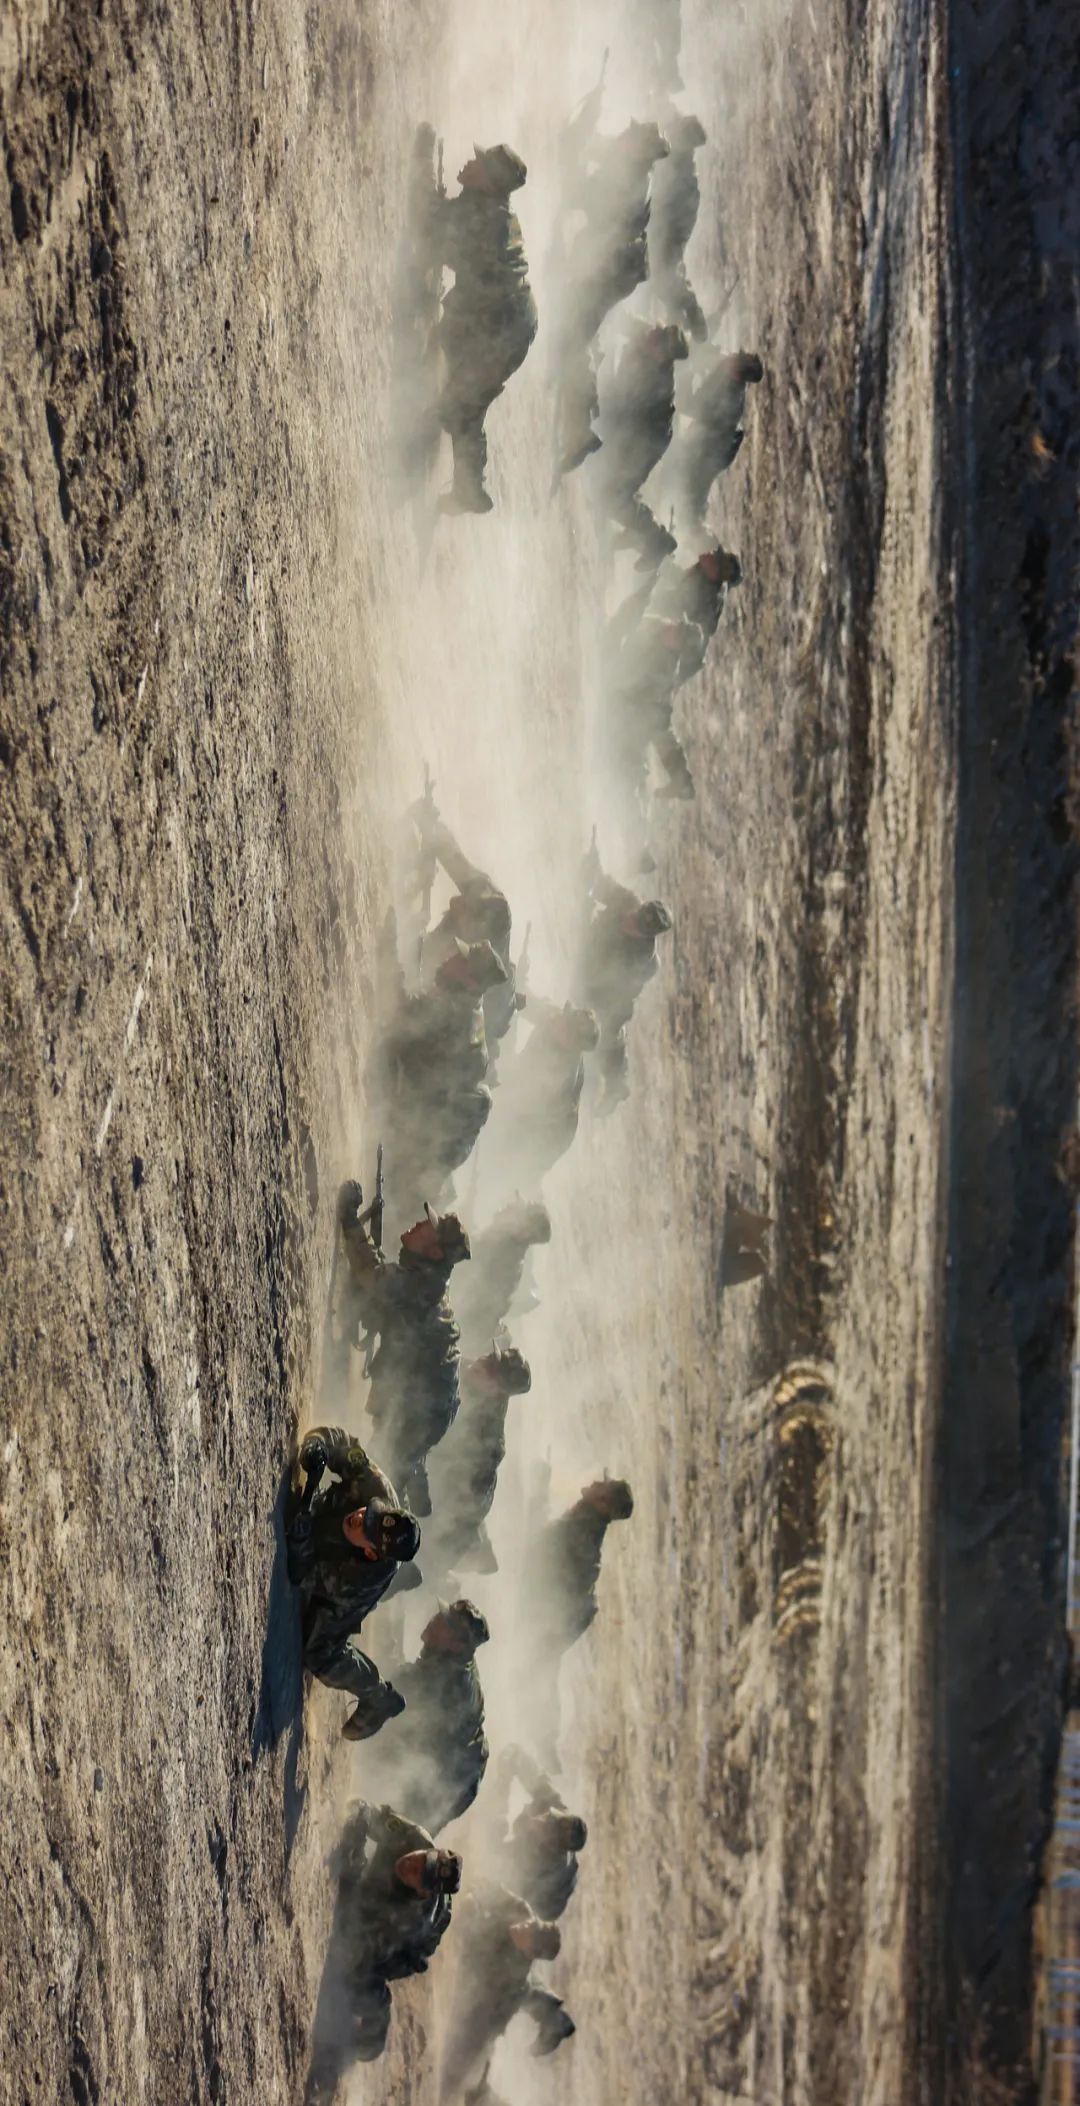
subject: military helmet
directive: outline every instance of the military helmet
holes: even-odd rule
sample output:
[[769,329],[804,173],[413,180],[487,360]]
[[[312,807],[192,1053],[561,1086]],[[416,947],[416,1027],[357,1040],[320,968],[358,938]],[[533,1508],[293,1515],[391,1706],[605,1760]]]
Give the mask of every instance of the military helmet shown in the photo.
[[605,1477],[590,1484],[585,1490],[583,1497],[587,1498],[592,1494],[603,1494],[604,1502],[611,1520],[620,1520],[630,1518],[634,1509],[634,1500],[629,1481]]
[[635,159],[639,159],[647,165],[670,155],[670,144],[656,121],[641,122],[633,119],[619,136],[620,145]]
[[496,1344],[493,1349],[498,1371],[500,1386],[511,1395],[526,1394],[531,1388],[531,1370],[529,1364],[516,1346],[500,1347]]
[[490,1639],[490,1629],[486,1618],[468,1598],[460,1598],[446,1606],[444,1615],[453,1621],[457,1629],[470,1641],[472,1652]]
[[664,118],[666,133],[673,148],[683,151],[692,151],[707,142],[707,132],[697,116],[672,109]]
[[458,1892],[461,1884],[462,1860],[456,1852],[445,1849],[436,1849],[426,1853],[423,1884],[425,1893],[431,1895],[440,1893],[452,1895]]
[[445,1260],[455,1264],[471,1259],[471,1246],[469,1237],[459,1217],[454,1213],[438,1214],[425,1201],[425,1213],[429,1223],[438,1236]]
[[521,157],[511,148],[504,143],[486,149],[474,143],[474,155],[482,162],[494,185],[506,195],[523,186],[527,178],[527,167]]
[[599,1044],[601,1027],[594,1011],[587,1008],[577,1008],[569,1001],[564,1007],[564,1015],[573,1026],[575,1038],[583,1051],[594,1051]]
[[739,379],[745,383],[759,383],[763,377],[763,365],[759,355],[740,352],[734,356]]
[[381,1558],[410,1563],[418,1554],[421,1538],[419,1524],[410,1513],[393,1507],[381,1499],[373,1498],[368,1503],[365,1516],[365,1531],[377,1547]]
[[468,943],[454,937],[452,951],[440,971],[439,978],[447,974],[447,968],[458,964],[464,967],[464,973],[450,973],[451,981],[465,979],[470,988],[481,995],[497,985],[505,984],[509,977],[507,970],[490,942],[484,940]]
[[669,932],[673,926],[670,912],[663,902],[655,899],[644,903],[639,912],[639,922],[643,932],[654,936]]

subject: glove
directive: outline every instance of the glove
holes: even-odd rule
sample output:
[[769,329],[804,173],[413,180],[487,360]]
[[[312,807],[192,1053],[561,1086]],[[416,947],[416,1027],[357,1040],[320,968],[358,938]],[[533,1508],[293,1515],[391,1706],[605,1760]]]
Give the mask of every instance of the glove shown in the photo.
[[328,1465],[326,1451],[323,1443],[320,1439],[309,1436],[301,1445],[298,1459],[306,1474],[306,1481],[302,1496],[302,1505],[307,1506],[310,1502]]

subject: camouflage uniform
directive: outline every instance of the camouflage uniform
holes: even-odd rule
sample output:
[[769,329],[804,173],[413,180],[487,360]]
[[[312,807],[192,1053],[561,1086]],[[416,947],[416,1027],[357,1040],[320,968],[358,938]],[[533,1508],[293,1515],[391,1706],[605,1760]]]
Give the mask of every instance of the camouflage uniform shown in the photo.
[[[517,1818],[507,1846],[507,1878],[542,1920],[555,1921],[563,1914],[575,1890],[579,1869],[577,1852],[563,1847],[552,1838],[550,1821],[544,1819],[553,1807],[551,1799],[546,1806],[529,1805]],[[554,1801],[556,1811],[562,1803]]]
[[[465,1343],[485,1343],[494,1338],[510,1314],[514,1302],[521,1289],[526,1264],[533,1246],[550,1241],[550,1219],[543,1205],[513,1202],[501,1209],[488,1228],[474,1239],[470,1271],[457,1296],[457,1314]],[[530,999],[530,1017],[536,1012]]]
[[572,2029],[560,2000],[532,1979],[532,1960],[515,1946],[509,1935],[511,1927],[536,1920],[524,1899],[493,1883],[473,1894],[461,1912],[458,1990],[444,2062],[443,2097],[463,2087],[520,2010],[534,2018],[538,2029],[534,2052],[550,2052]]
[[517,1011],[515,973],[510,953],[512,927],[511,912],[506,897],[487,874],[469,861],[442,820],[426,802],[416,813],[425,852],[446,871],[457,891],[446,912],[422,942],[422,963],[425,973],[437,971],[454,953],[455,941],[470,943],[489,942],[504,969],[505,979],[485,992],[482,1002],[486,1041],[491,1052],[502,1041]]
[[506,1068],[500,1087],[500,1117],[513,1136],[513,1161],[522,1179],[535,1184],[567,1152],[577,1133],[585,1076],[585,1056],[577,1020],[581,1013],[529,994],[527,1020],[531,1027],[527,1043]]
[[484,942],[467,947],[454,943],[453,950],[439,966],[433,986],[415,995],[402,995],[396,1016],[377,1048],[370,1075],[372,1095],[393,1131],[395,1186],[403,1205],[438,1195],[448,1178],[467,1158],[491,1110],[491,1094],[485,1082],[490,1062],[483,1007],[486,993],[508,977],[491,945]]
[[693,783],[685,752],[673,726],[674,699],[688,664],[698,667],[705,654],[700,630],[684,617],[663,621],[649,615],[640,620],[623,645],[612,671],[609,693],[612,765],[635,781],[644,775],[648,749],[652,745],[668,779],[668,795],[692,795]]
[[691,371],[688,387],[679,389],[678,408],[684,420],[670,453],[670,479],[679,516],[689,530],[702,530],[712,483],[734,462],[744,435],[741,423],[745,408],[747,386],[761,379],[761,361],[741,353],[717,358],[705,372]]
[[548,1524],[533,1545],[527,1564],[526,1589],[537,1605],[542,1627],[544,1649],[562,1654],[583,1636],[597,1616],[596,1587],[600,1576],[603,1542],[610,1522],[582,1499],[556,1520]]
[[430,1554],[427,1574],[441,1577],[456,1570],[493,1571],[498,1569],[484,1525],[494,1500],[498,1473],[506,1451],[506,1419],[511,1390],[493,1390],[485,1383],[470,1383],[467,1374],[464,1380],[464,1406],[450,1436],[441,1449],[432,1469],[434,1518],[429,1534]]
[[375,1764],[375,1777],[393,1789],[404,1810],[436,1835],[472,1805],[487,1767],[489,1751],[484,1729],[484,1696],[475,1660],[424,1645],[417,1659],[395,1670],[395,1685],[406,1699],[406,1712],[373,1747],[367,1762]]
[[[424,1972],[451,1921],[452,1903],[450,1895],[421,1896],[397,1878],[394,1866],[412,1851],[434,1849],[431,1835],[387,1806],[376,1807],[355,1801],[350,1809],[334,1857],[338,1889],[326,1969],[315,2024],[314,2066],[324,2085],[332,2086],[341,2070],[354,2057],[371,2061],[383,2052],[391,2015],[390,1982]],[[346,2006],[349,2022],[347,2044],[342,2039],[341,2006]]]
[[505,197],[470,188],[451,199],[441,199],[432,230],[439,257],[455,271],[455,284],[444,300],[440,339],[448,370],[438,413],[453,442],[455,492],[469,509],[488,509],[481,499],[488,451],[483,421],[487,410],[525,358],[537,331],[536,307],[529,284],[520,223]]
[[572,246],[568,265],[564,319],[557,353],[560,381],[560,451],[562,472],[568,472],[600,444],[591,426],[597,411],[596,367],[589,349],[608,313],[645,282],[649,271],[647,234],[650,212],[650,178],[654,163],[668,153],[667,144],[656,125],[632,124],[614,138],[592,137],[579,152],[579,174],[567,197],[567,204],[585,212],[585,224]]
[[372,1245],[357,1217],[354,1186],[344,1196],[341,1225],[359,1323],[370,1338],[378,1333],[379,1343],[370,1360],[371,1389],[367,1408],[379,1431],[383,1448],[414,1513],[430,1513],[424,1458],[452,1424],[459,1402],[460,1336],[446,1290],[454,1259],[435,1263],[403,1248],[399,1261],[391,1265]]
[[290,1578],[301,1595],[304,1667],[325,1683],[353,1694],[374,1719],[393,1692],[369,1657],[357,1645],[354,1634],[389,1588],[400,1569],[397,1559],[370,1559],[346,1539],[342,1526],[346,1517],[376,1498],[395,1509],[401,1505],[393,1486],[352,1435],[337,1427],[316,1427],[301,1447],[301,1462],[317,1442],[338,1482],[319,1488],[308,1507],[290,1526],[287,1544]]
[[703,341],[707,333],[706,320],[686,274],[685,251],[696,224],[700,208],[701,194],[695,163],[695,152],[707,135],[696,118],[674,113],[664,121],[671,148],[670,156],[655,169],[652,186],[652,208],[649,240],[651,285],[673,321],[684,327],[695,340]]
[[675,412],[674,362],[687,356],[686,340],[680,329],[645,330],[624,349],[612,378],[601,398],[601,433],[604,445],[597,467],[597,481],[603,510],[624,529],[624,541],[637,547],[642,561],[656,563],[676,546],[673,535],[661,527],[639,494],[641,486],[661,459],[671,441]]
[[581,997],[596,1014],[601,1024],[600,1065],[611,1104],[622,1101],[628,1093],[626,1031],[638,998],[658,970],[657,941],[654,935],[641,933],[632,922],[643,903],[634,893],[601,873],[591,881],[591,909],[584,936],[578,970]]

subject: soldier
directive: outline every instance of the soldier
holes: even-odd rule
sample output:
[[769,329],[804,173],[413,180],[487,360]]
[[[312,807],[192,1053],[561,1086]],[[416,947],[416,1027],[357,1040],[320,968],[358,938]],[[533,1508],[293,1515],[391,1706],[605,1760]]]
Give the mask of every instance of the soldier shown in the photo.
[[483,420],[489,407],[524,360],[536,334],[537,314],[529,283],[520,225],[508,202],[511,194],[525,184],[527,169],[520,157],[505,144],[477,149],[459,173],[460,194],[455,198],[438,195],[432,217],[431,239],[435,254],[455,271],[455,284],[444,299],[439,338],[446,362],[446,376],[439,406],[439,417],[453,444],[454,471],[452,491],[443,501],[444,509],[482,513],[492,510],[492,501],[483,484],[488,452]]
[[384,2051],[391,2013],[390,1982],[425,1972],[451,1920],[452,1898],[460,1888],[461,1860],[454,1852],[436,1849],[431,1834],[388,1807],[352,1802],[332,1862],[338,1881],[334,1920],[314,2028],[313,2089],[330,2089],[351,2059],[374,2060]]
[[611,1111],[628,1096],[626,1031],[639,996],[658,969],[657,939],[672,928],[671,914],[659,900],[644,901],[603,873],[594,852],[587,861],[589,892],[586,924],[578,971],[582,998],[596,1014],[601,1026],[600,1065],[606,1088],[600,1111]]
[[459,1942],[458,1993],[443,2065],[441,2097],[449,2101],[470,2081],[519,2010],[534,2018],[537,2030],[532,2052],[538,2055],[551,2053],[576,2030],[560,1999],[538,1985],[532,1978],[533,1962],[557,1958],[561,1943],[558,1927],[535,1918],[527,1903],[501,1886],[492,1884],[471,1897],[462,1911],[462,1936]]
[[[345,1739],[364,1740],[404,1709],[404,1700],[356,1643],[355,1634],[396,1577],[401,1563],[415,1559],[421,1535],[414,1517],[404,1509],[392,1484],[356,1441],[339,1427],[318,1427],[307,1435],[297,1458],[307,1477],[302,1496],[287,1532],[288,1570],[301,1596],[304,1665],[322,1681],[355,1695],[357,1707],[342,1727]],[[321,1481],[328,1469],[339,1481],[324,1490]]]
[[653,175],[649,239],[650,281],[663,307],[696,341],[703,341],[708,333],[705,317],[687,276],[685,251],[697,221],[702,196],[693,157],[708,136],[697,117],[672,110],[664,115],[664,128],[671,150],[669,157],[658,165]]
[[560,1517],[543,1528],[527,1555],[524,1584],[541,1652],[549,1659],[558,1658],[584,1634],[597,1615],[596,1589],[600,1572],[603,1542],[609,1525],[632,1516],[634,1501],[627,1481],[605,1478],[586,1486],[577,1502]]
[[505,895],[488,875],[467,858],[440,815],[429,791],[415,806],[412,814],[419,832],[428,894],[435,867],[440,865],[457,889],[440,919],[423,939],[420,962],[427,977],[453,958],[456,944],[474,945],[488,942],[503,968],[504,978],[488,988],[483,997],[484,1026],[489,1052],[494,1053],[523,1002],[516,994],[514,966],[510,956],[511,912]]
[[661,619],[688,622],[696,634],[687,639],[680,656],[678,685],[682,686],[701,669],[709,643],[716,632],[729,590],[742,582],[741,564],[734,555],[717,542],[700,554],[693,565],[686,568],[667,563],[660,572],[650,605],[650,612]]
[[680,389],[677,403],[683,420],[666,464],[678,518],[689,536],[705,531],[705,511],[714,481],[732,465],[744,437],[742,425],[747,385],[760,383],[764,370],[759,357],[741,352],[731,356],[716,355],[703,371],[696,361],[686,388]]
[[689,662],[697,668],[705,655],[700,629],[683,615],[667,621],[648,615],[640,618],[623,643],[609,674],[608,696],[613,765],[637,786],[644,780],[649,746],[654,749],[667,778],[659,796],[686,799],[695,795],[688,759],[673,726],[674,699]]
[[506,1418],[510,1397],[527,1394],[531,1387],[531,1370],[517,1348],[494,1344],[489,1354],[468,1364],[462,1375],[463,1409],[432,1465],[434,1518],[428,1537],[430,1551],[429,1576],[465,1570],[491,1573],[499,1568],[485,1526],[495,1495],[498,1472],[506,1452]]
[[648,274],[647,232],[650,210],[650,183],[653,167],[668,154],[668,144],[656,123],[632,123],[614,138],[580,134],[573,171],[566,183],[566,206],[584,213],[585,221],[572,246],[568,263],[564,318],[557,353],[560,382],[560,473],[567,473],[600,444],[591,424],[596,412],[596,376],[589,349],[607,314],[644,282]]
[[486,1084],[490,1059],[484,1021],[484,997],[507,982],[507,973],[489,941],[466,944],[451,936],[446,957],[436,970],[431,987],[410,995],[402,991],[395,1016],[382,1035],[371,1064],[370,1089],[379,1116],[393,1127],[398,1188],[414,1202],[424,1190],[438,1195],[451,1175],[467,1158],[491,1111],[491,1093]]
[[688,356],[687,338],[680,327],[665,325],[638,329],[622,353],[614,373],[601,398],[601,433],[603,448],[596,472],[599,501],[606,515],[624,529],[615,547],[634,547],[639,551],[638,569],[653,568],[677,546],[672,534],[660,526],[638,492],[671,443],[675,412],[674,365]]
[[401,1809],[435,1835],[473,1804],[487,1767],[489,1749],[484,1730],[484,1697],[474,1655],[490,1636],[487,1621],[468,1599],[460,1599],[440,1608],[424,1628],[418,1659],[395,1670],[395,1681],[408,1709],[373,1754],[375,1788],[393,1788]]
[[473,1242],[471,1270],[457,1297],[457,1316],[465,1344],[494,1338],[505,1322],[521,1290],[525,1268],[532,1250],[551,1241],[551,1218],[541,1201],[524,1202],[517,1197],[499,1211],[487,1229],[480,1233]]
[[515,1776],[525,1785],[530,1797],[503,1841],[502,1852],[506,1883],[525,1898],[538,1917],[552,1922],[563,1914],[574,1891],[578,1873],[578,1856],[587,1843],[587,1825],[582,1818],[570,1813],[548,1778],[523,1750],[515,1746],[507,1750],[502,1766],[502,1779],[507,1788]]
[[[412,1510],[423,1516],[430,1512],[424,1458],[452,1423],[459,1401],[460,1335],[446,1291],[452,1267],[470,1256],[469,1239],[457,1215],[425,1209],[425,1216],[401,1236],[401,1256],[396,1264],[388,1263],[369,1232],[360,1185],[350,1180],[339,1194],[339,1220],[350,1277],[350,1315],[369,1340],[371,1390],[368,1407]],[[378,1334],[379,1346],[371,1353],[370,1341]]]
[[530,1185],[543,1177],[568,1150],[576,1136],[585,1077],[585,1056],[599,1046],[601,1028],[593,1011],[570,1003],[559,1005],[529,993],[526,1018],[531,1027],[527,1043],[506,1068],[500,1086],[499,1117],[503,1134],[510,1134],[514,1173]]

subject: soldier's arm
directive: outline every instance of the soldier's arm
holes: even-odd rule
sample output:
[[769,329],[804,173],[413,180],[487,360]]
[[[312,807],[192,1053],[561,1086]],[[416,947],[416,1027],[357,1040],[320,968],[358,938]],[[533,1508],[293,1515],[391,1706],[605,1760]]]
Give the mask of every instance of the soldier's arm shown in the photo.
[[356,1488],[357,1504],[363,1504],[372,1497],[382,1498],[392,1505],[396,1505],[396,1494],[389,1480],[369,1456],[356,1437],[340,1427],[324,1426],[314,1428],[306,1437],[300,1449],[299,1461],[308,1470],[321,1459],[323,1466]]
[[392,1850],[396,1858],[417,1850],[431,1851],[435,1847],[432,1837],[425,1829],[402,1816],[387,1804],[368,1810],[368,1834],[378,1847]]
[[602,872],[597,878],[593,886],[593,896],[604,906],[619,912],[634,912],[640,904],[638,897],[630,890]]

